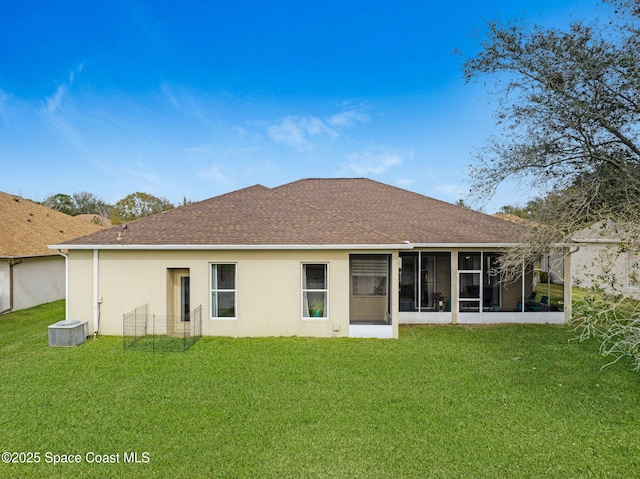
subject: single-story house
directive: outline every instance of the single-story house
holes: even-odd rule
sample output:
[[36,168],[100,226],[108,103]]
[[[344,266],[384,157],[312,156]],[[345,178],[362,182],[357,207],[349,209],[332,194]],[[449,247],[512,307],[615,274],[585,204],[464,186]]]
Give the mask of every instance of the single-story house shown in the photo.
[[580,245],[572,255],[572,263],[571,272],[574,284],[587,288],[597,285],[611,293],[621,293],[629,297],[640,300],[640,254],[624,241],[637,241],[636,233],[626,231],[621,231],[602,222],[598,222],[573,234],[574,241]]
[[[565,272],[564,263],[566,255],[566,252],[559,252],[540,256],[539,272],[547,273],[547,283],[564,283],[565,279]],[[537,223],[522,218],[512,214],[504,213],[496,213],[493,216],[515,223],[530,229],[534,229],[538,226]],[[575,242],[571,241],[570,244],[575,246]],[[573,254],[573,249],[570,254]]]
[[48,248],[49,244],[63,241],[99,230],[100,226],[83,221],[40,205],[15,195],[0,192],[0,314],[6,313],[65,298],[65,261],[63,257]]
[[68,319],[89,320],[91,331],[109,335],[123,335],[123,314],[145,304],[153,312],[173,319],[177,325],[189,321],[191,310],[200,305],[203,312],[202,335],[234,336],[398,337],[398,324],[437,323],[470,324],[511,322],[534,323],[565,323],[571,309],[530,311],[525,307],[533,288],[533,268],[523,265],[521,278],[504,285],[494,268],[502,251],[519,243],[521,227],[504,220],[368,179],[305,179],[273,188],[257,185],[49,246],[53,249],[68,250]]

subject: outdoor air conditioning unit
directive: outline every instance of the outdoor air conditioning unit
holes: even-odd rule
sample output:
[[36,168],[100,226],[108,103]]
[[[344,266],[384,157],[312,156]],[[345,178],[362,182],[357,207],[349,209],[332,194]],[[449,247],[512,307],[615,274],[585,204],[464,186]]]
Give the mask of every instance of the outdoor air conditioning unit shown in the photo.
[[49,340],[49,346],[64,347],[70,347],[79,345],[85,342],[88,336],[88,321],[70,320],[63,320],[48,326]]

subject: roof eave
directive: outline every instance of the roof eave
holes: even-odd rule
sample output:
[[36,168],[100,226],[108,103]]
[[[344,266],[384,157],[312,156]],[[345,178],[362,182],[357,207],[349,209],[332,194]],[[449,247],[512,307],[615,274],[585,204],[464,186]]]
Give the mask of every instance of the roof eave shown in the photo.
[[[20,259],[35,258],[46,257],[57,256],[57,253],[52,253],[30,254],[5,255],[0,255],[0,260],[9,260]],[[53,248],[48,247],[51,249]]]
[[[131,244],[104,245],[100,244],[83,244],[79,245],[67,244],[49,245],[49,249],[58,250],[167,250],[351,250],[355,249],[364,250],[403,250],[421,248],[469,249],[476,248],[513,248],[518,246],[522,243],[514,242],[453,243],[415,243],[406,242],[402,243],[382,244],[231,244],[227,245],[207,244],[200,245],[186,244],[151,244],[147,245]],[[577,242],[555,243],[554,247],[568,247],[575,246]]]
[[408,243],[398,243],[396,244],[254,244],[224,245],[162,244],[138,245],[132,244],[102,245],[98,244],[92,245],[88,244],[76,245],[70,244],[48,245],[50,249],[61,250],[59,249],[74,250],[354,250],[352,249],[367,250],[410,249],[414,246]]
[[414,248],[484,248],[490,247],[495,248],[512,248],[522,244],[517,242],[484,242],[482,243],[411,243]]
[[[527,242],[498,242],[468,243],[412,243],[412,248],[456,248],[460,249],[477,248],[515,248]],[[551,243],[549,246],[561,248],[568,248],[577,246],[580,243],[573,241],[569,241],[567,242],[561,242]]]

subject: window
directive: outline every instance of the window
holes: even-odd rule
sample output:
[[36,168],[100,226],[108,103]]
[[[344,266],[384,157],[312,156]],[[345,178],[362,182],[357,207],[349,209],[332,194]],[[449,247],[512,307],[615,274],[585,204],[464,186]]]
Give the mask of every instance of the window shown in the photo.
[[180,311],[181,321],[190,321],[190,276],[180,276],[180,284]]
[[500,308],[501,302],[501,285],[502,279],[499,270],[499,263],[500,255],[496,253],[483,253],[483,309],[495,310]]
[[328,318],[328,277],[327,272],[328,268],[328,264],[302,264],[302,304],[303,318]]
[[236,264],[211,264],[211,318],[236,318]]
[[451,254],[447,252],[439,252],[424,251],[420,252],[400,252],[401,267],[399,301],[400,299],[400,311],[442,312],[450,311],[451,297]]
[[482,264],[481,257],[481,253],[459,253],[458,261],[459,269],[459,284],[460,312],[480,312],[481,289],[480,287],[481,281],[481,268]]
[[481,270],[481,253],[476,252],[474,253],[459,253],[459,263],[458,270]]
[[499,311],[501,306],[501,278],[497,271],[499,258],[499,254],[495,253],[469,252],[460,253],[458,257],[459,271],[459,288],[458,295],[460,302],[460,312]]
[[385,256],[370,256],[360,255],[360,257],[353,258],[351,262],[352,276],[352,296],[387,296],[388,258]]

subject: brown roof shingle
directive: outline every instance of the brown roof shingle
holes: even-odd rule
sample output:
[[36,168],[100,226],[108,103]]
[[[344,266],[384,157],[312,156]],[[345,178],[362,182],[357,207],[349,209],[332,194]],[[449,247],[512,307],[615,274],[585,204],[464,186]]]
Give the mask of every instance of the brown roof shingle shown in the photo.
[[70,239],[101,229],[98,225],[89,223],[40,205],[15,195],[0,192],[0,257],[24,257],[56,254],[47,245],[65,242]]
[[131,222],[126,225],[106,229],[64,243],[70,245],[266,245],[375,245],[413,243],[510,243],[518,241],[514,231],[517,227],[505,221],[480,213],[367,179],[308,179],[273,188],[257,185]]
[[308,202],[323,210],[333,214],[340,214],[380,231],[392,232],[395,236],[412,243],[449,244],[458,243],[513,243],[518,241],[521,229],[506,221],[463,207],[441,201],[399,188],[368,179],[308,179],[287,184],[274,189],[288,196]]

